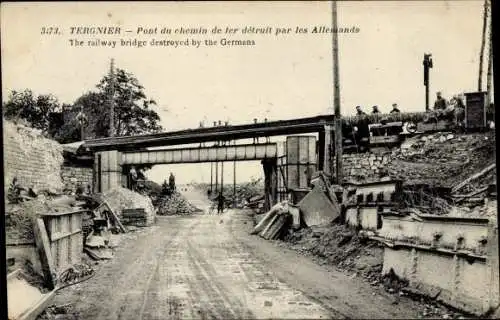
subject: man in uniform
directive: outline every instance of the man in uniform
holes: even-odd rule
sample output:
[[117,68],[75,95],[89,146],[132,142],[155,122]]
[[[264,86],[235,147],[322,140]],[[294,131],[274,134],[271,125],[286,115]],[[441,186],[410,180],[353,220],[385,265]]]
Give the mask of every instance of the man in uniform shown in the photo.
[[172,172],[170,172],[169,181],[169,186],[171,190],[171,191],[175,191],[176,188],[175,183],[175,177]]
[[391,114],[396,113],[400,113],[400,109],[399,111],[398,106],[395,102],[394,104],[393,102],[392,107],[393,108],[390,112]]
[[434,110],[445,110],[447,105],[446,102],[446,100],[442,97],[441,92],[436,92],[437,98],[434,104]]
[[356,106],[356,115],[359,116],[366,115],[366,114],[363,110],[362,112],[361,106]]
[[138,175],[136,170],[134,166],[131,166],[130,173],[129,171],[130,176],[131,188],[133,191],[136,191],[137,185]]
[[216,199],[218,204],[217,212],[219,213],[223,213],[224,206],[224,202],[225,198],[222,193],[222,190],[217,197]]

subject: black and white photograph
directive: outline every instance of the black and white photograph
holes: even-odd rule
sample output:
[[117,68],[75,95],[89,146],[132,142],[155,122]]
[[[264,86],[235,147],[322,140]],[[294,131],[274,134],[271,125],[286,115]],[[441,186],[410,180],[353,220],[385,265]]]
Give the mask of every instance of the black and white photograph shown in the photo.
[[295,319],[500,319],[500,289],[493,48],[493,0],[371,1],[324,1],[231,1],[1,2],[0,9],[4,206],[0,241],[5,249],[0,319],[18,320]]

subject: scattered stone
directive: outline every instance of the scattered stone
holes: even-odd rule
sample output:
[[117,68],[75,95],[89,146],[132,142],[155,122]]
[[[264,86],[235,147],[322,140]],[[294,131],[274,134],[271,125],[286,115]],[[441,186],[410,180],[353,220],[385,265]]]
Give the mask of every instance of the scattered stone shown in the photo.
[[269,307],[272,306],[272,302],[270,301],[265,301],[264,303],[264,307],[265,306]]

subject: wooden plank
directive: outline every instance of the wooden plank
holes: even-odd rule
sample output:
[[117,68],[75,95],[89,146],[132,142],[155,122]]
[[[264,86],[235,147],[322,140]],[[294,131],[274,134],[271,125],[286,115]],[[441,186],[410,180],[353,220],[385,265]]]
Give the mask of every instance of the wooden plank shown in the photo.
[[53,290],[46,294],[45,294],[41,300],[31,308],[29,310],[22,314],[18,320],[35,320],[50,304],[55,296],[57,290]]
[[496,168],[496,163],[493,163],[485,168],[479,172],[471,176],[465,180],[458,184],[454,187],[452,188],[452,192],[455,192],[466,185],[467,184],[476,179],[481,177],[486,174],[490,171]]
[[487,186],[482,188],[481,188],[468,194],[464,195],[452,195],[453,198],[460,198],[457,200],[461,200],[461,198],[469,198],[474,196],[478,194],[488,190],[489,186]]
[[52,255],[50,243],[48,235],[42,218],[36,217],[33,221],[33,227],[35,239],[36,247],[40,257],[44,277],[48,284],[50,289],[54,289],[56,278],[56,271]]
[[59,232],[51,234],[50,238],[51,242],[54,242],[64,238],[70,237],[71,236],[82,232],[81,228],[76,230],[67,232]]
[[102,199],[102,201],[108,208],[116,223],[122,232],[125,233],[127,232],[127,230],[120,221],[120,220],[113,210],[112,210],[110,205],[109,205],[105,199]]
[[76,210],[74,211],[59,212],[41,213],[40,216],[43,217],[61,216],[68,215],[72,215],[76,213],[84,213],[89,211],[91,210]]

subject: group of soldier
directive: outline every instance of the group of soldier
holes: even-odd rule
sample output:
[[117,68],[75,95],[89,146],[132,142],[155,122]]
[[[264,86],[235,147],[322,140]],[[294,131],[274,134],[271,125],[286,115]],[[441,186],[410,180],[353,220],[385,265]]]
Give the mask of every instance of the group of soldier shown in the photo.
[[[462,99],[455,95],[448,103],[442,96],[441,92],[436,92],[436,100],[434,104],[434,111],[441,112],[445,110],[450,106],[456,108],[463,108],[465,107]],[[397,102],[392,104],[392,110],[388,113],[392,114],[401,112],[399,109]],[[358,105],[356,108],[356,116],[368,115],[362,110],[362,107]],[[371,114],[379,114],[381,113],[377,105],[373,105]]]

